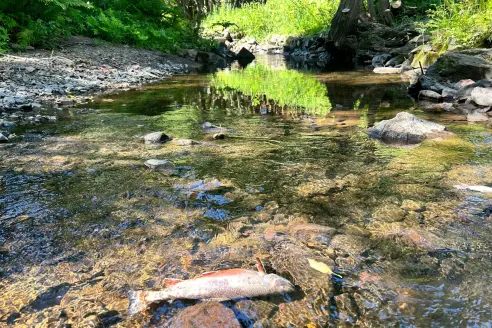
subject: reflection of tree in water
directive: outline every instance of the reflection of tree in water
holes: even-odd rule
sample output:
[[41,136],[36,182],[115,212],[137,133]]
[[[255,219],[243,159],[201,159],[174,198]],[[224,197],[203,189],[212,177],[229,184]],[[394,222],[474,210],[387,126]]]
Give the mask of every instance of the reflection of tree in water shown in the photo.
[[336,107],[347,109],[362,110],[363,114],[367,116],[367,126],[372,126],[375,124],[376,114],[379,110],[383,110],[387,108],[398,109],[405,109],[410,108],[413,104],[411,99],[407,95],[405,84],[399,83],[358,84],[350,83],[346,84],[342,82],[339,81],[335,82],[325,82],[332,104]]
[[[116,97],[113,102],[95,104],[96,108],[111,108],[115,111],[135,114],[158,115],[168,111],[181,110],[182,106],[194,107],[190,118],[199,121],[209,114],[217,118],[227,115],[262,114],[287,115],[297,117],[306,114],[327,115],[334,107],[337,112],[350,110],[354,117],[361,117],[364,125],[371,126],[375,123],[375,114],[385,108],[406,109],[412,106],[412,102],[406,95],[405,83],[394,79],[382,79],[378,76],[353,72],[339,73],[328,73],[316,75],[281,68],[275,69],[260,63],[242,70],[222,71],[214,75],[189,77],[167,82],[159,86],[139,91],[135,91]],[[360,115],[352,110],[361,110]]]
[[296,71],[288,70],[278,70],[259,64],[249,66],[243,70],[219,72],[211,77],[211,86],[227,94],[238,92],[250,98],[253,107],[260,105],[262,112],[270,110],[275,111],[289,109],[295,111],[304,111],[317,114],[326,114],[331,110],[332,106],[325,86],[317,80],[314,76]]

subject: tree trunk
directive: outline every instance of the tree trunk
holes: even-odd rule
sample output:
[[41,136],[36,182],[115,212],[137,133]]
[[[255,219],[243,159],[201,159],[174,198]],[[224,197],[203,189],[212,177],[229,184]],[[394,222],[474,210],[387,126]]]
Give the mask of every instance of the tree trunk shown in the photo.
[[368,6],[369,14],[372,20],[376,20],[377,19],[376,8],[375,10],[374,0],[367,0]]
[[328,36],[328,38],[333,44],[338,49],[348,35],[353,34],[359,17],[362,11],[362,0],[342,0],[336,13],[331,23],[331,27]]
[[379,0],[379,12],[381,21],[386,25],[391,26],[393,21],[393,19],[390,8],[390,1],[388,0]]

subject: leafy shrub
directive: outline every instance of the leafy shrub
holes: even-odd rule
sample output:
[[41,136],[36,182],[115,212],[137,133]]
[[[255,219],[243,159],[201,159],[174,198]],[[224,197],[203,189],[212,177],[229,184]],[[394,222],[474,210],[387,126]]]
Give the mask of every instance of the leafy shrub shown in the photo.
[[164,21],[157,23],[147,20],[138,20],[133,16],[124,12],[117,12],[110,9],[106,11],[99,10],[96,14],[88,16],[87,21],[88,34],[99,38],[118,43],[123,43],[151,49],[158,49],[167,52],[173,52],[180,48],[192,47],[197,44],[197,39],[193,33],[190,24],[182,19],[175,19],[172,25]]
[[69,34],[79,34],[103,39],[112,42],[129,44],[141,47],[161,50],[171,52],[183,47],[199,47],[203,45],[208,46],[209,42],[202,44],[194,31],[191,23],[185,19],[183,11],[174,0],[90,0],[0,0],[0,27],[6,29],[11,41],[19,44],[24,47],[29,45],[48,48],[53,48],[60,44]]
[[428,13],[430,20],[423,26],[434,31],[434,37],[433,44],[440,48],[446,48],[449,43],[454,43],[465,48],[469,48],[482,45],[487,41],[492,41],[492,0],[464,0],[460,1],[450,0],[443,0],[443,4],[439,5]]
[[225,22],[232,23],[231,30],[249,36],[262,40],[268,36],[273,34],[294,35],[305,35],[314,34],[329,28],[331,20],[336,12],[339,2],[336,0],[269,0],[264,3],[255,2],[244,4],[239,8],[235,8],[230,5],[226,4],[219,7],[205,19],[202,25],[206,32],[213,31],[215,26],[220,25]]

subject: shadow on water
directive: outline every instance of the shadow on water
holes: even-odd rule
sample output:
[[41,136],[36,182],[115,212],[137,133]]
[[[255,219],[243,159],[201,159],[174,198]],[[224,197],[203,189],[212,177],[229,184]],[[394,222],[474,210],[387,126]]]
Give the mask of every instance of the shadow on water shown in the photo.
[[[460,117],[420,112],[406,95],[406,82],[399,76],[378,76],[368,72],[312,72],[292,70],[280,57],[264,57],[244,68],[232,67],[211,74],[176,76],[162,83],[101,98],[94,103],[71,109],[57,126],[44,126],[18,131],[38,138],[36,142],[26,139],[3,147],[0,156],[0,293],[0,323],[42,325],[45,321],[82,326],[112,325],[121,321],[128,326],[167,326],[168,320],[197,302],[160,303],[132,319],[126,316],[129,289],[162,289],[165,277],[189,279],[203,272],[239,267],[253,269],[255,256],[264,259],[267,269],[289,279],[300,289],[296,294],[224,302],[244,325],[273,327],[300,326],[318,327],[343,325],[428,326],[489,325],[491,296],[487,291],[491,265],[489,198],[479,194],[457,193],[453,184],[492,184],[490,128],[485,125],[465,125]],[[448,124],[456,136],[447,140],[426,142],[415,148],[392,148],[367,138],[364,129],[403,110],[411,110],[419,116]],[[163,145],[145,146],[141,137],[152,131],[164,131],[175,139]],[[168,159],[175,167],[170,173],[153,171],[142,165],[149,158]],[[308,258],[324,263],[343,278],[335,278],[309,267]],[[206,121],[226,130],[224,139],[216,140],[202,127]]]

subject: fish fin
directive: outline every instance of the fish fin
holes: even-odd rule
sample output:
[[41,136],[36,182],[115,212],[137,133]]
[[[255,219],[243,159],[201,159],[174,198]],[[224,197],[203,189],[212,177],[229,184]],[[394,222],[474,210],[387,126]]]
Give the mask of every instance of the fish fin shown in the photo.
[[179,279],[168,278],[164,279],[165,286],[167,287],[175,285],[183,281],[184,280]]
[[143,291],[130,291],[129,293],[130,303],[128,311],[128,315],[131,317],[147,308],[149,302],[145,301],[145,297],[147,293]]
[[262,263],[260,259],[257,256],[256,260],[256,264],[257,270],[261,273],[266,274],[266,272]]
[[220,271],[211,271],[207,272],[201,273],[201,276],[210,276],[215,275]]

